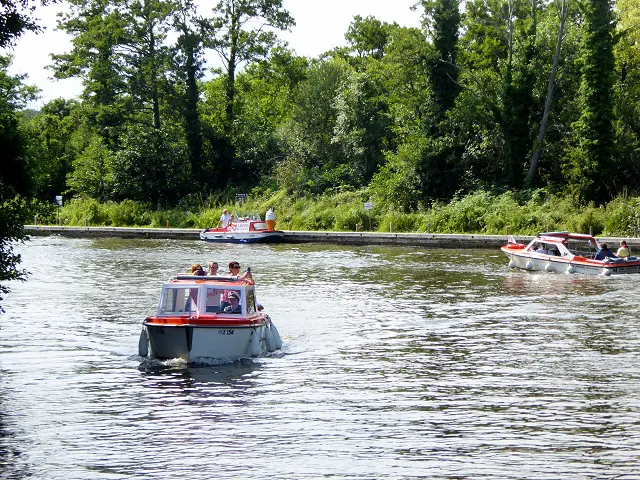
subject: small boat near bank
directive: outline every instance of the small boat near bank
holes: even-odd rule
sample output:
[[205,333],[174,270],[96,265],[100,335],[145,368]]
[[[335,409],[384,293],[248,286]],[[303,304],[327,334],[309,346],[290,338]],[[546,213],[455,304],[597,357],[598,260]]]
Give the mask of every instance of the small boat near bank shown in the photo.
[[243,280],[238,277],[202,276],[185,274],[176,276],[163,284],[160,300],[156,314],[145,318],[140,336],[139,356],[161,359],[181,358],[189,362],[196,362],[209,359],[230,360],[259,355],[282,348],[282,340],[274,324],[257,301],[253,281]]
[[625,258],[611,257],[595,260],[595,254],[602,247],[597,239],[590,235],[565,232],[548,232],[539,234],[527,244],[519,243],[510,235],[507,245],[500,247],[509,259],[509,267],[533,271],[543,271],[547,272],[609,275],[616,274],[640,273],[640,257],[630,256]]
[[285,231],[270,229],[266,221],[262,220],[257,214],[252,216],[242,217],[234,220],[225,227],[208,228],[200,232],[200,239],[209,242],[238,243],[258,243],[277,242],[281,241]]

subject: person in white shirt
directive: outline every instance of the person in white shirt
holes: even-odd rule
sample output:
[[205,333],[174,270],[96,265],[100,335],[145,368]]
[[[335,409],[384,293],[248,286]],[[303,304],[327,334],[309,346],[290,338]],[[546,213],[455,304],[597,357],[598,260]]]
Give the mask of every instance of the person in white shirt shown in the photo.
[[219,226],[222,226],[222,228],[226,228],[230,222],[231,221],[231,217],[227,209],[224,209],[219,221]]
[[218,275],[219,265],[217,262],[213,261],[212,260],[209,264],[209,276],[216,276]]

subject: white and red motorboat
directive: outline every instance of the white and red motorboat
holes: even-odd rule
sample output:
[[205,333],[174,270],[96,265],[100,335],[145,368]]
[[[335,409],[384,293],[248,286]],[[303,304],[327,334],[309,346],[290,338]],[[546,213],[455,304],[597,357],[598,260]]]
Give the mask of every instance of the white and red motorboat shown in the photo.
[[208,359],[223,360],[232,360],[244,357],[255,356],[281,349],[282,340],[275,326],[256,299],[255,288],[252,280],[242,280],[237,277],[199,276],[186,274],[177,276],[163,284],[161,296],[156,315],[149,316],[144,320],[139,345],[139,355],[162,359],[182,358],[189,362],[204,362]]
[[630,256],[625,258],[611,257],[595,260],[595,255],[601,247],[600,243],[592,235],[563,232],[548,232],[539,234],[527,244],[519,243],[510,235],[507,245],[500,247],[509,259],[509,267],[535,271],[587,274],[600,274],[604,275],[634,273],[640,273],[640,257]]
[[214,242],[238,243],[277,242],[281,241],[284,235],[284,231],[269,229],[266,221],[260,219],[259,215],[237,218],[228,224],[226,227],[208,228],[200,232],[200,239],[205,241]]

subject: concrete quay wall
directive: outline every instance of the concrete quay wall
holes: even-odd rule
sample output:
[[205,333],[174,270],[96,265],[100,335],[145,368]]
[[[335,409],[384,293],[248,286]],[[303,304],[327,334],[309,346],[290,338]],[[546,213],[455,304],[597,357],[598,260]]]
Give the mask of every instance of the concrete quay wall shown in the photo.
[[[357,232],[332,232],[284,231],[283,243],[320,243],[344,245],[384,245],[417,246],[432,248],[481,248],[494,249],[506,244],[507,235],[448,234]],[[26,225],[25,229],[28,234],[36,236],[57,235],[68,237],[82,238],[99,237],[157,239],[199,240],[199,229],[124,227],[82,227],[60,226]],[[640,238],[627,238],[628,243],[634,253],[640,251]],[[599,237],[600,242],[606,241],[615,252],[621,238],[607,238]],[[526,243],[531,240],[532,236],[515,236],[519,242]]]
[[[496,248],[506,243],[506,235],[469,235],[447,234],[391,233],[367,232],[330,232],[284,231],[283,243],[319,243],[353,245],[388,245],[419,246],[435,248]],[[83,238],[95,237],[100,238],[129,238],[199,240],[199,229],[127,227],[83,227],[40,225],[26,225],[25,230],[30,235],[37,236],[58,235],[66,237]],[[519,240],[524,241],[530,239],[519,236]]]

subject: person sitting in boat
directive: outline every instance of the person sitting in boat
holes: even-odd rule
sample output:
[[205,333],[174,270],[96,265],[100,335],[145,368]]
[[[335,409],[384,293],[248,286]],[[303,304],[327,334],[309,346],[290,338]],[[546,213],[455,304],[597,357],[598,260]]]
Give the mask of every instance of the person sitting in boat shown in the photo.
[[553,251],[550,249],[548,245],[543,244],[534,252],[539,253],[550,255],[553,255]]
[[229,272],[227,272],[227,276],[237,276],[239,281],[245,281],[253,283],[253,280],[250,268],[242,275],[240,275],[240,264],[236,261],[230,261],[229,264]]
[[238,292],[234,291],[230,291],[227,297],[230,304],[224,308],[224,313],[230,313],[234,314],[243,312],[240,303],[240,297]]
[[212,261],[211,261],[208,266],[209,272],[208,271],[209,276],[217,276],[218,274],[219,266],[218,262]]
[[231,217],[227,209],[224,209],[219,221],[218,224],[219,227],[226,228],[229,224],[231,220]]
[[193,264],[191,268],[191,274],[197,276],[206,276],[206,273],[204,269],[201,264]]
[[594,257],[594,260],[603,260],[607,257],[612,258],[617,258],[617,255],[612,252],[608,247],[606,243],[603,243],[599,246],[601,246],[600,250],[597,251]]
[[616,253],[618,257],[624,258],[628,258],[631,254],[630,250],[625,240],[620,241],[620,246]]

